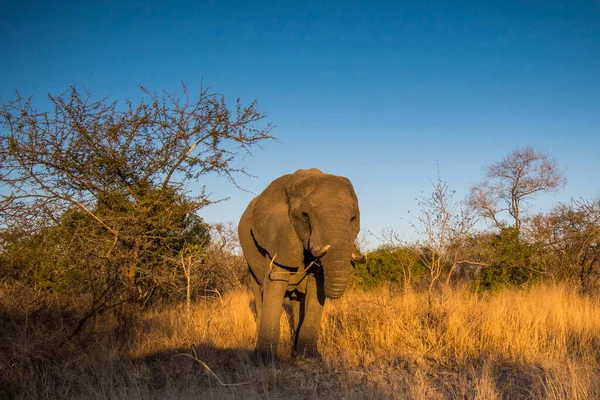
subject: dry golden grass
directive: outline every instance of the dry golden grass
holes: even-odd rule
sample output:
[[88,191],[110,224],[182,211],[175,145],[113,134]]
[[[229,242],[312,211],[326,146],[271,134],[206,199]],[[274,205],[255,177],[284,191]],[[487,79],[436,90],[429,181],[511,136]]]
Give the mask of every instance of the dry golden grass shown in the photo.
[[426,293],[400,293],[386,288],[374,293],[351,292],[327,304],[321,328],[319,347],[324,361],[296,360],[289,357],[291,338],[287,314],[282,316],[281,363],[268,366],[256,366],[249,357],[256,338],[251,294],[241,291],[195,304],[189,317],[181,307],[147,313],[124,333],[112,319],[98,320],[95,332],[84,346],[71,346],[57,354],[46,355],[28,341],[42,340],[30,332],[1,339],[10,344],[9,355],[0,359],[0,366],[11,389],[4,392],[6,396],[26,398],[178,399],[185,398],[329,398],[498,399],[502,398],[585,399],[600,398],[600,301],[582,296],[565,286],[539,286],[526,291],[506,291],[496,294],[477,295],[465,290],[448,290],[429,302]]

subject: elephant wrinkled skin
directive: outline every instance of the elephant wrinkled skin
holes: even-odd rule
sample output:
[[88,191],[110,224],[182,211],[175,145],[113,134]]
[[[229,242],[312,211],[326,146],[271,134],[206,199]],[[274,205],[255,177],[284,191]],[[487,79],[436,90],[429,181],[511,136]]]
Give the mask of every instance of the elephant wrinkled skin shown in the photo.
[[301,356],[317,357],[317,339],[325,298],[339,298],[347,287],[353,262],[365,261],[353,253],[354,243],[360,229],[360,217],[357,197],[349,180],[344,177],[326,174],[317,169],[309,169],[282,176],[274,181],[249,204],[239,223],[239,238],[251,275],[257,314],[258,338],[255,353],[266,361],[275,360],[280,332],[280,320],[284,298],[288,297],[292,303],[294,332],[294,353]]

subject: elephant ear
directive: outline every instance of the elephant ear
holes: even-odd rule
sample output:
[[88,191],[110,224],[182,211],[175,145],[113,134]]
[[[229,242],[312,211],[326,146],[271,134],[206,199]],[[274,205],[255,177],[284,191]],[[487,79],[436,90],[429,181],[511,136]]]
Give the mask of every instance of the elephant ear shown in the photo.
[[360,231],[360,210],[358,204],[358,199],[352,184],[348,178],[339,176],[339,180],[340,178],[344,183],[348,189],[351,197],[355,204],[356,208],[356,217],[351,226],[353,236],[356,237]]
[[275,263],[290,267],[298,267],[303,261],[303,246],[296,233],[290,220],[289,215],[288,197],[285,189],[289,180],[291,179],[291,175],[284,175],[271,183],[258,197],[252,213],[252,218],[254,222],[252,232],[257,243],[268,252],[271,257],[275,257]]

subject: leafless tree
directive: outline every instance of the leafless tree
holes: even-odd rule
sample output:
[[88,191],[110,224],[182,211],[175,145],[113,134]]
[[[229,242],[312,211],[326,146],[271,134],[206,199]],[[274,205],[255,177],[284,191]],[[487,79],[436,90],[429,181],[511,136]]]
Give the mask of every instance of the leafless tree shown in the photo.
[[237,235],[237,225],[230,223],[217,223],[212,225],[210,230],[211,240],[210,244],[204,248],[200,259],[201,267],[201,271],[198,277],[199,284],[204,290],[237,288],[242,287],[242,280],[247,274],[247,265],[243,256]]
[[577,200],[570,203],[560,203],[547,213],[534,216],[527,231],[530,241],[534,243],[539,250],[537,255],[553,278],[557,280],[578,281],[583,289],[595,288],[600,280],[600,200],[593,201]]
[[537,194],[552,192],[557,190],[566,184],[566,179],[563,170],[559,169],[555,160],[531,147],[527,146],[521,149],[516,149],[502,160],[487,167],[484,181],[472,187],[469,199],[469,204],[479,215],[492,221],[495,226],[499,228],[503,226],[502,213],[507,212],[514,222],[514,227],[520,232],[523,212],[528,200],[534,198]]
[[429,291],[430,295],[436,283],[446,270],[448,283],[460,257],[460,242],[464,240],[474,223],[474,219],[467,208],[460,202],[453,199],[454,191],[450,190],[447,183],[442,180],[438,171],[437,181],[433,183],[433,190],[430,196],[423,195],[417,199],[420,210],[418,221],[414,226],[417,231],[423,238],[421,248],[421,260],[427,267],[429,271]]

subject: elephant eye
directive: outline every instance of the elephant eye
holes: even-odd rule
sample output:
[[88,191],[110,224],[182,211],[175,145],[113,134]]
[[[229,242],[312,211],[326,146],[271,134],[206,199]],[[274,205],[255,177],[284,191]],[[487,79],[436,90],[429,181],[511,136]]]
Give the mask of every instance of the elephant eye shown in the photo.
[[356,216],[352,216],[354,217],[351,217],[350,221],[353,222],[356,220]]
[[302,214],[303,218],[307,221],[309,221],[309,214],[306,212],[302,212]]

